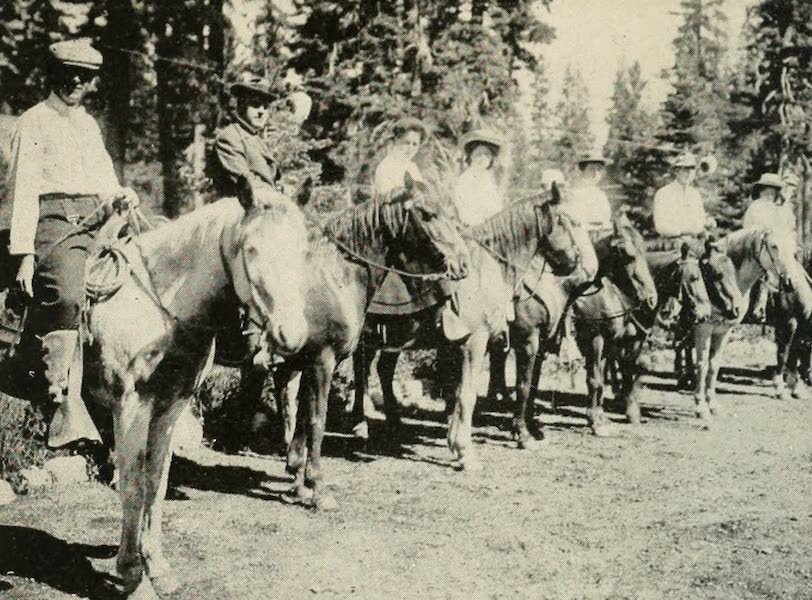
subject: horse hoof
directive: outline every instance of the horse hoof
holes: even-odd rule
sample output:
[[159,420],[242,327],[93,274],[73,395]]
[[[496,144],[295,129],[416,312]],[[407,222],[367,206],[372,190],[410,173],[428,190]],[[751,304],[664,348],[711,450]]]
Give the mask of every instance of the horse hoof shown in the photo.
[[146,577],[143,577],[137,588],[127,595],[128,600],[160,600],[160,598],[154,589],[150,580]]
[[154,577],[150,577],[153,589],[160,596],[168,596],[178,591],[181,587],[180,582],[174,574],[165,574]]
[[334,511],[338,509],[338,504],[332,494],[326,493],[321,493],[312,496],[312,507],[319,511]]
[[459,460],[459,464],[460,470],[465,472],[474,473],[481,472],[483,468],[481,463],[479,459],[470,456]]
[[352,429],[352,433],[356,439],[366,440],[365,441],[369,439],[369,434],[368,423],[365,421],[355,425]]
[[594,436],[599,438],[608,437],[612,437],[615,433],[614,429],[611,424],[605,423],[596,423],[591,425],[591,429]]
[[788,390],[784,389],[785,390],[781,390],[781,391],[778,395],[779,400],[786,402],[790,401],[792,399],[792,395]]
[[641,413],[639,405],[636,404],[631,406],[627,407],[626,414],[627,419],[630,424],[635,425],[640,425],[641,421]]
[[710,412],[706,404],[702,403],[697,405],[695,409],[695,413],[696,417],[702,420],[708,420],[710,417]]
[[527,450],[537,450],[540,446],[540,441],[528,434],[527,436],[520,436],[517,440],[517,448]]
[[708,409],[711,415],[716,416],[720,416],[722,412],[721,407],[716,403],[708,403]]
[[281,500],[288,504],[301,504],[306,505],[311,502],[313,495],[313,490],[304,485],[295,485],[281,495]]

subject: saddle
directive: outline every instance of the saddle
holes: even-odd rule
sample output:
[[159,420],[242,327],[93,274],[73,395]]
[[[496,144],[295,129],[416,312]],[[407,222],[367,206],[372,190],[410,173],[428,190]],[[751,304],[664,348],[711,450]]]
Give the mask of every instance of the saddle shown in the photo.
[[436,282],[415,280],[415,293],[411,294],[400,276],[394,273],[388,273],[374,296],[367,313],[374,315],[398,316],[411,315],[442,303],[448,294],[441,285]]

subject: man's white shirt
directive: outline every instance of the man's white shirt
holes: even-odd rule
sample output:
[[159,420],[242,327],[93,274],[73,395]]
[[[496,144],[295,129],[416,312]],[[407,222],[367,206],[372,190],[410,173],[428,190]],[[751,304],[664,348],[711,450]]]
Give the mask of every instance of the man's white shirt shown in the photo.
[[744,215],[742,223],[742,228],[755,228],[772,230],[786,235],[795,240],[795,217],[792,205],[791,203],[776,204],[775,202],[765,199],[755,199],[748,207]]
[[590,231],[612,229],[612,217],[611,206],[605,191],[593,184],[586,184],[573,187],[562,202],[561,209],[569,215],[572,219],[581,224]]
[[19,118],[12,141],[10,183],[12,194],[12,211],[10,237],[10,253],[15,254],[33,254],[35,237],[40,213],[39,200],[41,195],[50,193],[107,195],[119,191],[120,187],[111,158],[105,147],[99,126],[93,117],[82,106],[70,107],[52,93],[48,98],[24,112]]
[[706,219],[703,200],[698,190],[690,185],[684,186],[675,180],[658,190],[654,197],[653,209],[654,227],[658,234],[665,237],[676,237],[682,235],[699,235],[704,231]]

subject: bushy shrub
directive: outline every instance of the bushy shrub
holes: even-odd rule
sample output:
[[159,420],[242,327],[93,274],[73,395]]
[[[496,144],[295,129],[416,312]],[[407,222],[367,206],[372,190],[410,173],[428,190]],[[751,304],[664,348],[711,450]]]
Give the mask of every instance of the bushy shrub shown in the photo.
[[47,429],[47,424],[39,411],[32,408],[31,404],[0,393],[0,477],[10,482],[15,489],[21,489],[22,480],[19,471],[34,465],[41,466],[48,454],[45,438]]

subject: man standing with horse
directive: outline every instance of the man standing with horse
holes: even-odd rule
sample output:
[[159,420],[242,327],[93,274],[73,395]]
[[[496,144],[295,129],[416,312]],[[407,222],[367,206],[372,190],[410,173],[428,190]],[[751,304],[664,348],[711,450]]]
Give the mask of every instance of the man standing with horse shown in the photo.
[[131,188],[121,188],[97,123],[82,105],[83,98],[92,91],[103,57],[84,38],[51,44],[47,68],[49,96],[20,115],[12,142],[10,185],[11,193],[10,254],[20,260],[16,281],[25,293],[32,298],[24,342],[35,348],[35,338],[41,339],[43,365],[49,396],[57,405],[49,433],[49,445],[57,448],[82,439],[101,440],[81,397],[82,356],[79,332],[82,308],[85,302],[85,264],[96,233],[107,215],[116,207],[137,205],[138,198]]

